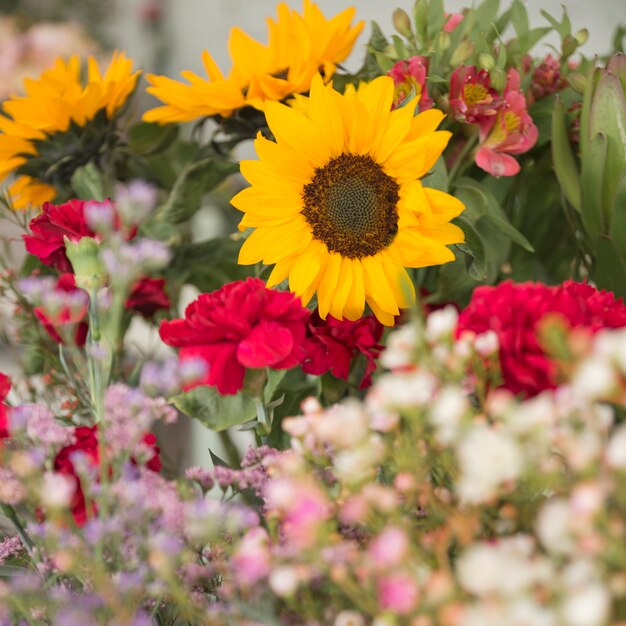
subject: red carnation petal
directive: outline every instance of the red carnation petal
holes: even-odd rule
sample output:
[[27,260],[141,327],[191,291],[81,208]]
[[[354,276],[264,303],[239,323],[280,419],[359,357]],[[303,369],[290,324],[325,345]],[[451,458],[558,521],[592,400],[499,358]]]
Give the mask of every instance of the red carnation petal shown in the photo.
[[274,365],[287,357],[293,351],[293,338],[290,331],[277,322],[261,321],[250,333],[247,338],[239,343],[237,350],[237,357],[240,363],[246,367],[253,368],[261,368]]

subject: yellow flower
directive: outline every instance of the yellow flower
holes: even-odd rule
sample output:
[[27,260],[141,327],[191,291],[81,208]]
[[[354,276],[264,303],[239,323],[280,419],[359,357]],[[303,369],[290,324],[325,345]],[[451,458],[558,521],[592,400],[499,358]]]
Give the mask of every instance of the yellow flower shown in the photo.
[[254,143],[259,160],[241,161],[241,172],[251,185],[233,198],[232,204],[245,214],[238,227],[255,229],[241,247],[240,264],[275,264],[267,284],[271,287],[289,278],[289,288],[308,303],[316,291],[321,318],[330,314],[339,319],[359,320],[367,303],[381,322],[391,326],[400,309],[414,305],[415,290],[405,268],[431,266],[454,260],[454,254],[446,246],[464,241],[463,230],[448,222],[463,211],[463,203],[446,193],[423,186],[418,179],[429,172],[449,141],[450,133],[435,130],[445,115],[433,108],[414,117],[412,106],[391,111],[394,89],[392,78],[380,77],[346,97],[324,83],[319,76],[313,80],[309,99],[298,98],[298,109],[275,102],[266,103],[265,116],[276,143],[259,135]]
[[[73,170],[96,154],[106,138],[107,124],[122,107],[135,88],[139,72],[132,72],[132,62],[122,53],[115,52],[107,71],[102,75],[95,59],[89,57],[86,85],[80,81],[80,61],[78,56],[71,57],[66,61],[58,58],[54,66],[36,79],[25,79],[25,96],[15,96],[4,102],[0,116],[0,181],[14,173],[16,179],[8,190],[15,208],[26,208],[30,205],[39,205],[56,197],[56,185],[72,174]],[[93,129],[88,133],[81,132],[97,115],[101,123],[102,133]]]
[[262,45],[237,27],[230,31],[229,48],[233,66],[228,77],[224,76],[208,52],[204,51],[202,57],[208,80],[188,71],[180,73],[190,84],[182,83],[163,76],[147,75],[151,86],[146,90],[166,104],[149,111],[144,115],[144,121],[164,123],[191,121],[200,117],[217,115],[228,116],[235,110],[248,104],[262,111],[266,101],[281,101],[289,95],[308,91],[314,75],[322,71],[327,80],[334,72],[337,64],[347,57],[363,27],[363,22],[350,26],[355,13],[355,8],[348,9],[327,20],[318,7],[310,0],[305,0],[302,16],[284,3],[278,4],[276,20],[268,19],[268,45]]

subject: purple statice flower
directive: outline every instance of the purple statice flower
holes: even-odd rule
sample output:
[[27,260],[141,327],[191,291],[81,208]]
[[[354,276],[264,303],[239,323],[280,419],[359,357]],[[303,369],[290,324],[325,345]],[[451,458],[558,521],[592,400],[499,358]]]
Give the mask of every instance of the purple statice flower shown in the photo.
[[189,480],[193,481],[199,484],[201,488],[204,492],[208,492],[214,486],[215,482],[211,471],[199,466],[195,466],[187,469],[185,472],[185,477]]
[[0,543],[0,564],[6,563],[7,561],[24,553],[25,549],[18,535],[6,537]]
[[48,407],[38,404],[29,404],[16,407],[13,409],[11,417],[11,428],[18,430],[25,430],[29,438],[38,443],[40,443],[49,448],[60,448],[69,445],[73,440],[72,429],[60,425],[55,419]]
[[55,289],[57,280],[52,277],[36,277],[32,276],[19,280],[17,283],[17,287],[22,295],[24,295],[31,304],[35,305],[39,305],[44,294],[48,293]]
[[116,213],[113,205],[109,202],[86,201],[84,207],[84,212],[85,220],[88,226],[93,232],[104,235],[114,230],[116,218]]
[[180,392],[182,385],[182,381],[177,358],[169,358],[162,363],[152,362],[148,362],[143,366],[140,377],[140,385],[146,394],[152,397],[157,396],[170,396]]
[[116,206],[123,221],[128,224],[135,224],[140,223],[146,219],[152,212],[155,208],[158,200],[158,191],[156,187],[140,179],[135,179],[126,184],[116,184],[115,195]]
[[141,390],[118,383],[111,386],[107,389],[105,397],[105,407],[106,423],[105,434],[108,445],[115,456],[123,454],[141,456],[145,456],[148,452],[142,442],[143,438],[154,421],[158,420],[167,423],[175,422],[177,418],[176,410],[172,407],[162,398],[150,398]]
[[279,451],[266,445],[255,448],[250,445],[241,462],[241,468],[247,468],[262,463],[265,458],[275,456],[281,453]]

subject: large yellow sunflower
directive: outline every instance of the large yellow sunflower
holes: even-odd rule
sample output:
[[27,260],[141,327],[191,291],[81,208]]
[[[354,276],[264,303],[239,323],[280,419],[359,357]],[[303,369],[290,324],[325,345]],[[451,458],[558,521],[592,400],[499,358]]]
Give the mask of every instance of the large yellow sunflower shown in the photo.
[[276,21],[268,17],[268,45],[263,45],[238,28],[233,28],[230,33],[229,48],[233,66],[228,77],[224,76],[208,52],[203,52],[203,60],[208,80],[188,70],[180,74],[191,83],[187,84],[162,76],[148,74],[147,78],[151,86],[146,90],[166,104],[149,111],[143,116],[146,121],[164,123],[191,121],[204,116],[227,115],[247,104],[263,111],[265,101],[280,101],[291,94],[307,92],[314,75],[321,71],[327,79],[334,73],[336,65],[347,57],[364,25],[362,21],[351,27],[355,8],[347,9],[328,20],[311,0],[304,0],[303,15],[282,3],[278,5]]
[[[67,172],[82,160],[89,160],[99,149],[105,139],[106,125],[123,106],[135,87],[139,72],[132,72],[132,62],[122,53],[116,52],[103,76],[95,59],[89,57],[86,84],[82,84],[80,77],[81,64],[77,55],[66,60],[58,59],[53,67],[36,79],[25,79],[25,96],[15,96],[3,103],[0,118],[0,181],[15,173],[16,179],[8,190],[15,208],[24,208],[54,199],[56,193],[55,184],[61,172]],[[93,129],[87,134],[81,131],[98,116],[102,132]]]
[[446,246],[464,241],[463,230],[448,222],[462,212],[464,205],[450,194],[423,186],[418,179],[428,173],[449,141],[450,133],[435,130],[445,115],[433,108],[414,117],[411,105],[391,111],[394,89],[392,78],[380,77],[346,98],[317,77],[313,80],[309,99],[299,98],[298,109],[278,103],[266,102],[265,114],[275,142],[258,135],[255,146],[259,160],[241,161],[241,172],[251,185],[233,197],[232,204],[245,214],[238,227],[255,229],[243,244],[239,258],[240,264],[275,264],[267,283],[271,287],[288,278],[290,289],[301,297],[305,305],[317,291],[320,316],[354,320],[362,316],[366,302],[381,322],[391,326],[400,309],[412,306],[416,292],[405,268],[431,266],[454,260],[454,253]]

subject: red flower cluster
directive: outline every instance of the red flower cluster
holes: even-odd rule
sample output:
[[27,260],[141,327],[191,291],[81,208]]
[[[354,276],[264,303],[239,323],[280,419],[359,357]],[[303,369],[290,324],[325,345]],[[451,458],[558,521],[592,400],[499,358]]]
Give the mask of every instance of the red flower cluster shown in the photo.
[[169,309],[171,305],[170,299],[165,291],[165,278],[141,278],[135,283],[125,304],[126,309],[132,310],[140,314],[146,318],[151,318],[158,310],[165,309]]
[[[85,209],[89,202],[81,200],[71,200],[61,205],[54,205],[48,202],[43,204],[41,214],[31,220],[29,225],[32,235],[23,235],[26,249],[29,253],[39,258],[42,263],[56,268],[62,272],[72,272],[72,267],[65,250],[65,237],[74,242],[78,242],[84,237],[97,237],[96,233],[90,228],[86,220]],[[112,203],[108,200],[102,203],[113,208]]]
[[516,69],[511,68],[507,75],[507,83],[501,96],[491,85],[489,74],[486,70],[477,71],[475,66],[461,66],[452,73],[450,84],[450,106],[457,120],[465,123],[478,124],[480,145],[476,153],[476,164],[482,169],[495,176],[511,176],[517,174],[520,168],[519,164],[510,154],[523,154],[535,146],[538,136],[538,130],[528,112],[526,98],[520,87],[520,76]]
[[0,441],[9,437],[10,436],[9,429],[9,424],[8,407],[4,402],[11,388],[11,382],[8,376],[0,372]]
[[[94,469],[99,468],[99,451],[96,425],[91,427],[78,427],[74,429],[74,443],[62,448],[57,454],[54,461],[54,471],[67,476],[75,481],[75,491],[71,506],[71,511],[77,526],[82,527],[90,517],[97,513],[93,505],[88,508],[83,489],[72,458],[75,453],[83,453],[87,461]],[[146,463],[146,467],[155,472],[161,471],[160,451],[156,443],[156,437],[151,433],[147,433],[142,441],[154,449],[154,453],[151,459]]]
[[399,107],[414,89],[418,101],[418,110],[421,112],[433,107],[434,101],[429,96],[426,82],[429,62],[428,58],[423,56],[414,56],[407,60],[398,61],[387,74],[393,78],[395,86],[393,108]]
[[598,290],[588,284],[569,281],[559,286],[551,287],[538,283],[527,283],[515,284],[511,280],[494,287],[484,286],[476,289],[469,304],[459,317],[457,332],[459,336],[468,331],[482,333],[491,330],[497,334],[500,346],[500,363],[504,380],[503,386],[513,392],[533,396],[546,389],[554,388],[557,383],[557,368],[555,363],[548,358],[540,344],[538,333],[539,324],[548,315],[558,315],[569,327],[585,329],[592,334],[604,328],[620,328],[626,326],[626,307],[621,299],[616,300],[612,293]]
[[567,79],[562,75],[559,60],[554,57],[549,53],[544,59],[534,70],[532,76],[532,81],[530,87],[531,94],[534,100],[538,100],[563,89],[567,84]]
[[344,320],[340,321],[329,315],[323,321],[317,312],[311,316],[307,328],[308,333],[305,343],[306,356],[302,366],[303,371],[310,374],[320,375],[329,371],[339,379],[348,380],[352,362],[360,354],[364,355],[366,362],[366,367],[359,388],[364,389],[371,385],[372,375],[376,368],[376,359],[379,355],[383,347],[378,343],[382,335],[383,327],[374,316],[367,316],[355,321]]
[[180,349],[179,356],[181,361],[200,358],[208,367],[206,375],[193,384],[189,385],[187,389],[200,385],[214,385],[221,394],[234,394],[243,387],[246,368],[261,368],[288,369],[299,365],[304,357],[303,345],[309,311],[301,306],[299,298],[290,293],[271,290],[258,278],[250,278],[230,283],[211,293],[201,295],[187,307],[184,319],[161,322],[160,337],[166,344]]

